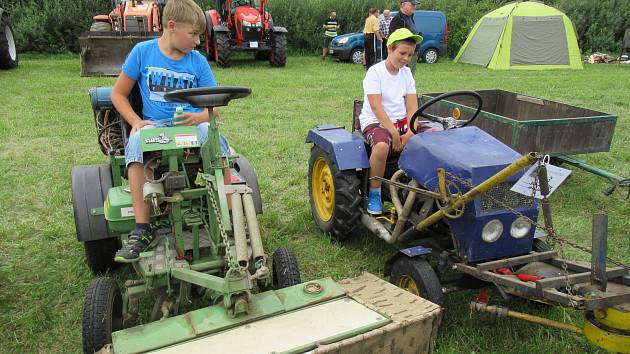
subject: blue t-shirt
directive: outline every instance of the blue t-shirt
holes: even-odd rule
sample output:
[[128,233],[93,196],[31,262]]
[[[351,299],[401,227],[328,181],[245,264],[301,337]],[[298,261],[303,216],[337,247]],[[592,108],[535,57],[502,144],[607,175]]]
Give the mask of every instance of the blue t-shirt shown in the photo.
[[137,43],[126,59],[122,68],[123,72],[138,83],[143,101],[143,113],[144,119],[158,122],[172,119],[177,106],[183,106],[185,112],[201,112],[202,108],[194,108],[188,104],[173,102],[167,102],[164,98],[164,93],[176,90],[199,87],[216,87],[216,81],[205,57],[195,50],[186,54],[183,58],[176,60],[169,58],[163,54],[159,48],[157,39]]

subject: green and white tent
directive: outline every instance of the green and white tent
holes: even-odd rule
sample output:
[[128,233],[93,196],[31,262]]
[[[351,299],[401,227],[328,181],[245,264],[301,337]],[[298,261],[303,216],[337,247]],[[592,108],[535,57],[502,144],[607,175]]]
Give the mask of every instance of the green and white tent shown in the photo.
[[554,8],[538,2],[529,1],[510,3],[483,16],[476,24],[456,57],[454,62],[468,63],[486,66],[492,69],[519,69],[532,70],[555,69],[582,69],[581,56],[574,27],[570,19],[562,12]]

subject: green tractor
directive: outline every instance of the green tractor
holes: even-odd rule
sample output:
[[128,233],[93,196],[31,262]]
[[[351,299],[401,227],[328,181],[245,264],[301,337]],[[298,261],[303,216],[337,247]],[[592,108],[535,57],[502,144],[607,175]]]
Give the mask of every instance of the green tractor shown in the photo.
[[[199,144],[194,126],[165,127],[140,131],[146,168],[153,168],[156,179],[149,179],[144,188],[145,199],[151,206],[151,220],[156,229],[156,246],[141,254],[141,260],[132,264],[134,277],[125,281],[121,292],[114,278],[103,276],[95,278],[88,288],[85,298],[83,318],[83,345],[85,353],[92,353],[112,342],[116,352],[149,350],[177,343],[182,337],[157,335],[151,340],[128,340],[135,333],[122,331],[129,323],[139,322],[141,299],[148,297],[155,300],[148,322],[168,318],[191,304],[191,298],[202,295],[223,310],[226,324],[238,323],[238,317],[267,316],[273,307],[267,298],[253,295],[256,289],[277,289],[299,284],[301,280],[297,262],[292,252],[285,248],[277,249],[269,263],[263,247],[256,215],[263,211],[256,175],[250,163],[243,157],[233,153],[227,159],[219,156],[219,133],[215,120],[210,123],[208,140],[203,145]],[[115,268],[114,254],[135,225],[130,193],[125,181],[124,148],[128,127],[111,105],[109,88],[95,88],[91,93],[102,149],[110,156],[110,164],[74,167],[72,171],[72,190],[74,213],[78,239],[84,243],[88,265],[96,274]],[[166,94],[168,100],[209,108],[227,105],[230,100],[248,96],[251,89],[238,87],[218,87],[176,91]],[[172,330],[180,324],[158,321],[164,326],[154,331]],[[232,184],[225,184],[223,169],[232,168]],[[227,208],[231,198],[231,211]],[[198,325],[193,318],[191,325]]]

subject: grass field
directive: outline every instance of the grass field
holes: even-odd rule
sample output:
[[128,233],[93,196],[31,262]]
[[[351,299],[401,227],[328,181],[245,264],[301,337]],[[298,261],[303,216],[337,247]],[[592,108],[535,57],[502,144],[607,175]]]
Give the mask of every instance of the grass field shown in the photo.
[[[70,172],[73,165],[107,163],[98,147],[88,94],[89,87],[113,85],[113,78],[80,78],[78,57],[23,55],[17,70],[0,72],[0,305],[0,353],[81,352],[81,320],[84,291],[93,276],[87,269],[81,243],[76,241],[70,190]],[[231,69],[213,69],[220,85],[249,86],[253,91],[251,97],[233,102],[222,110],[222,129],[237,150],[248,157],[257,170],[263,196],[265,212],[261,219],[265,248],[270,251],[284,244],[293,249],[299,259],[303,281],[326,276],[340,279],[358,275],[365,270],[382,276],[382,264],[395,249],[364,231],[358,231],[352,242],[340,244],[321,234],[311,218],[307,189],[307,175],[310,146],[303,142],[308,129],[323,122],[350,126],[353,100],[362,97],[363,67],[327,61],[312,57],[290,57],[286,69],[273,69],[263,62],[236,61]],[[437,92],[461,89],[500,88],[614,114],[619,116],[611,152],[581,156],[587,161],[624,176],[630,176],[630,67],[608,65],[590,66],[581,71],[490,71],[479,67],[441,63],[434,65],[418,64],[416,77],[418,92]],[[469,315],[467,304],[476,295],[472,291],[448,295],[436,349],[437,353],[592,353],[603,352],[578,336],[512,320],[502,320],[479,314]],[[630,205],[625,195],[618,192],[608,198],[600,193],[608,184],[604,179],[575,169],[572,177],[551,197],[559,234],[583,245],[590,244],[591,214],[601,211],[609,213],[609,255],[630,264]],[[509,304],[513,309],[580,325],[582,319],[581,312],[536,306],[522,301],[514,301]],[[590,256],[568,248],[570,258],[588,260]],[[491,293],[491,301],[501,303],[498,293]],[[116,278],[123,279],[126,271],[118,271]]]

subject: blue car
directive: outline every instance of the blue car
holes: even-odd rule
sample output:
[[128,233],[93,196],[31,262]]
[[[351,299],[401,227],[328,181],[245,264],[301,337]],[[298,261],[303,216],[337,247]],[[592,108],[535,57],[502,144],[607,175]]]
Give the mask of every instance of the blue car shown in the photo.
[[[446,55],[448,38],[448,28],[445,14],[440,11],[434,11],[416,10],[414,13],[414,19],[417,27],[417,31],[421,33],[423,37],[423,42],[417,48],[418,56],[428,63],[436,63],[439,57]],[[362,32],[355,32],[341,35],[336,37],[331,41],[330,48],[330,54],[337,59],[344,61],[349,61],[361,65],[364,48],[364,36]],[[391,17],[395,16],[398,12],[392,12]]]

